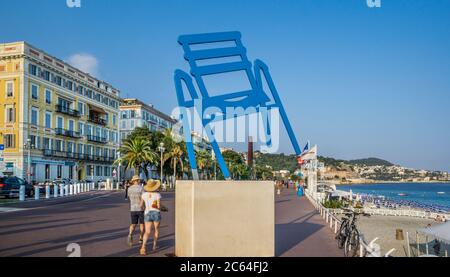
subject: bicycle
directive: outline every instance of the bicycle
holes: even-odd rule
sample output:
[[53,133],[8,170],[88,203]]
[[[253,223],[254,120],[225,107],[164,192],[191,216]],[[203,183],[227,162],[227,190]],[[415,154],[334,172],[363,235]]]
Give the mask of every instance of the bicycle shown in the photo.
[[340,249],[344,248],[344,255],[347,257],[354,257],[357,255],[360,244],[360,235],[356,225],[358,215],[369,216],[369,214],[352,211],[345,214],[347,216],[343,218],[337,237],[336,238],[338,241],[338,246]]

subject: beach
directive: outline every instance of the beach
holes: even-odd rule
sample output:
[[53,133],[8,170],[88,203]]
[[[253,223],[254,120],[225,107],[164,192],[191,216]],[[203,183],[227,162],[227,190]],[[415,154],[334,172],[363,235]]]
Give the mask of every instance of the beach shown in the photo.
[[[372,215],[374,216],[366,217],[360,216],[357,223],[358,229],[363,236],[366,242],[368,243],[378,236],[379,239],[375,242],[380,245],[382,255],[393,248],[397,249],[390,255],[397,257],[404,257],[408,256],[407,247],[407,231],[409,234],[411,249],[411,256],[417,256],[416,235],[416,229],[425,228],[429,223],[433,226],[437,224],[442,224],[430,219],[418,218],[414,217],[392,216],[388,216]],[[420,245],[419,246],[421,255],[425,254],[425,236],[420,233],[419,238]],[[396,240],[396,232],[397,228],[403,230],[404,240]],[[429,243],[429,253],[433,254],[433,243]],[[441,255],[444,255],[445,248],[445,244],[441,244]],[[428,238],[428,242],[432,242],[433,238]],[[450,246],[447,246],[447,251],[450,251]]]

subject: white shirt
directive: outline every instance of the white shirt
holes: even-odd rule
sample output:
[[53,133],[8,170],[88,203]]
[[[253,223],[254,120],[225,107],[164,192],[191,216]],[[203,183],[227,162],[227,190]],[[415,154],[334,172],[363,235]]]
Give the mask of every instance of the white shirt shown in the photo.
[[158,208],[157,203],[161,198],[161,197],[160,193],[156,192],[144,192],[141,197],[144,200],[145,204],[145,214],[149,213],[151,211],[160,211]]

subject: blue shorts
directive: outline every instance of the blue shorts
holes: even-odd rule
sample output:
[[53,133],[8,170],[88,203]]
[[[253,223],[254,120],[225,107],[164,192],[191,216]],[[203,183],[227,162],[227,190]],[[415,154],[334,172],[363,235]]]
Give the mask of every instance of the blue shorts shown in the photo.
[[160,222],[161,220],[161,213],[158,211],[150,211],[146,214],[145,215],[145,222]]

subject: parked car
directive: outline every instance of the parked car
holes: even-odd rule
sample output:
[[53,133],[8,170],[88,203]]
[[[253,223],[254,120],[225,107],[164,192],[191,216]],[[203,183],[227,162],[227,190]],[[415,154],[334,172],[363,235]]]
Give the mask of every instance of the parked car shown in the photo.
[[19,197],[20,186],[25,184],[25,192],[26,196],[31,197],[35,196],[34,195],[34,187],[25,180],[21,178],[16,177],[12,176],[14,177],[0,177],[0,196],[3,196],[7,198],[18,197]]

